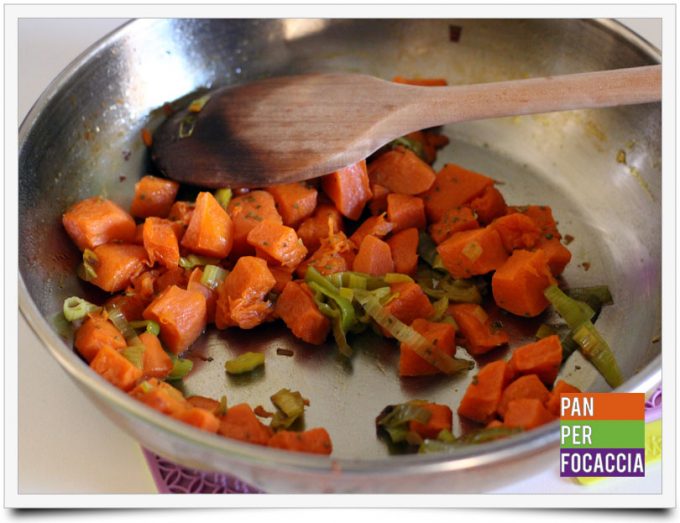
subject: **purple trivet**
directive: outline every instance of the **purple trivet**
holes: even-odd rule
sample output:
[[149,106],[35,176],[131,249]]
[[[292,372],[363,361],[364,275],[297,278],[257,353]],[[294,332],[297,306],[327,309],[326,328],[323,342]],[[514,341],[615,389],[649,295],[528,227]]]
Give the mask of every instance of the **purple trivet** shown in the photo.
[[165,494],[227,494],[234,493],[245,494],[262,492],[233,477],[219,473],[201,472],[184,467],[160,457],[146,449],[142,449],[159,492]]
[[[142,449],[150,469],[153,478],[160,493],[185,494],[218,494],[241,493],[262,493],[259,490],[229,475],[209,472],[201,472],[183,467],[156,455],[146,449]],[[646,417],[646,422],[656,421],[661,415],[662,392],[660,387],[645,401]]]

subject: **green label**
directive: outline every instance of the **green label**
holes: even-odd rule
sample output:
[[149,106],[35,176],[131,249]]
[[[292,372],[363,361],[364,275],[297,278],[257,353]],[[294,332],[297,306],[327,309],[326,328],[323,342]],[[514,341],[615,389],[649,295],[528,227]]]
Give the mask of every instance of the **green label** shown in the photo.
[[560,424],[560,440],[561,448],[644,448],[645,440],[645,425],[643,420],[562,420]]

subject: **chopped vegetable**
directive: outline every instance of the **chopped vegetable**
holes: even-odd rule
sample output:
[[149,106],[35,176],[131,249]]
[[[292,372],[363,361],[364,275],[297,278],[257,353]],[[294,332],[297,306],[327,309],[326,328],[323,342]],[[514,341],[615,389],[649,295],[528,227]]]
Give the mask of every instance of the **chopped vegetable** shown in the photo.
[[182,379],[187,376],[194,366],[192,360],[180,358],[172,354],[170,357],[173,365],[171,370],[167,377],[168,380],[178,380]]
[[304,414],[305,403],[304,399],[300,393],[296,391],[291,391],[284,388],[271,396],[272,403],[276,406],[277,410],[272,419],[270,425],[274,430],[281,429],[287,429]]
[[210,289],[214,290],[225,280],[228,273],[227,271],[216,265],[207,264],[204,268],[200,281],[201,284]]
[[102,308],[78,297],[70,297],[65,300],[63,306],[63,314],[67,321],[72,322],[80,320],[92,313],[98,311]]
[[220,205],[226,210],[228,207],[233,195],[231,188],[222,188],[215,191],[215,198]]
[[265,361],[265,357],[264,353],[246,352],[233,359],[226,361],[225,366],[226,372],[232,375],[236,375],[250,372],[263,365]]
[[579,346],[583,355],[590,361],[605,379],[610,386],[614,388],[620,386],[623,382],[623,377],[614,355],[608,344],[590,321],[585,321],[574,331],[573,338]]

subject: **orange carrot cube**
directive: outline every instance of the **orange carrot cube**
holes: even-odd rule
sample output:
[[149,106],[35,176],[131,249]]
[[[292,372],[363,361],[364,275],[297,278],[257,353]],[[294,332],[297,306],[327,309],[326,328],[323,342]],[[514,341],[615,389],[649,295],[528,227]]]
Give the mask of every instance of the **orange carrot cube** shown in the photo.
[[136,217],[140,218],[144,218],[153,216],[163,218],[167,217],[175,200],[179,187],[178,182],[148,175],[141,178],[139,182],[135,185],[135,195],[131,205],[131,214]]
[[285,267],[294,268],[300,264],[307,254],[307,250],[298,237],[294,229],[290,227],[273,222],[267,221],[262,221],[249,232],[247,238],[247,242],[257,250],[265,254],[277,263]]
[[389,272],[394,272],[394,264],[390,248],[388,244],[372,235],[368,235],[363,239],[353,263],[353,270],[377,276],[383,275]]
[[276,203],[276,207],[283,220],[283,224],[292,227],[296,227],[300,222],[313,214],[317,204],[317,190],[303,183],[292,183],[288,184],[276,185],[265,188],[272,195]]
[[334,203],[340,213],[350,219],[356,220],[360,217],[364,207],[371,197],[368,175],[366,165],[366,161],[362,161],[334,172],[323,177],[321,183],[322,189]]
[[173,285],[164,290],[145,310],[143,314],[144,319],[155,321],[160,327],[160,339],[168,350],[175,354],[179,354],[185,350],[201,335],[207,323],[206,299],[200,292],[185,290]]
[[78,248],[82,251],[86,249],[93,249],[101,245],[115,241],[128,242],[133,242],[136,234],[136,225],[134,219],[114,202],[100,197],[91,197],[73,205],[62,215],[62,222],[67,232]]
[[487,228],[464,231],[456,233],[437,247],[437,251],[440,255],[443,263],[449,272],[456,278],[466,279],[476,275],[481,275],[496,270],[504,264],[508,256],[504,248],[499,235],[495,230]]
[[462,206],[483,193],[486,188],[493,185],[494,181],[490,178],[480,174],[463,168],[454,164],[448,164],[437,173],[435,181],[431,188],[422,196],[424,201],[428,220],[432,222],[440,221],[448,209]]
[[441,244],[455,233],[473,229],[478,229],[480,226],[472,210],[468,207],[456,207],[447,210],[442,217],[440,221],[434,223],[429,226],[429,232],[433,240],[437,244]]
[[552,335],[544,338],[536,342],[528,344],[518,348],[514,351],[509,363],[514,372],[521,375],[532,374],[536,374],[546,385],[551,386],[555,380],[562,362],[563,352],[560,340],[557,335]]
[[225,258],[230,252],[233,244],[234,228],[231,219],[225,210],[210,192],[200,192],[196,200],[196,206],[193,212],[190,222],[182,239],[181,245],[192,252],[201,255],[219,258]]
[[278,315],[295,336],[310,344],[321,345],[326,339],[330,329],[330,320],[320,312],[311,292],[305,283],[292,281],[287,283],[282,293],[278,298],[275,309]]
[[415,228],[409,228],[401,231],[390,237],[387,242],[390,248],[395,268],[395,272],[403,274],[412,275],[416,272],[418,260],[419,231]]
[[233,269],[227,276],[225,280],[217,289],[218,296],[216,304],[215,323],[217,327],[221,329],[236,325],[243,329],[251,329],[262,323],[272,312],[271,302],[265,300],[267,294],[275,287],[276,281],[263,259],[249,256],[240,257]]
[[409,228],[414,227],[418,229],[425,229],[426,225],[426,220],[424,204],[422,198],[415,196],[394,193],[387,195],[387,217],[389,222],[393,224],[393,233]]
[[112,384],[122,390],[128,391],[134,387],[136,383],[142,376],[142,370],[136,367],[118,351],[108,346],[103,346],[96,354],[89,366],[96,372]]
[[88,280],[105,291],[113,293],[123,290],[130,285],[132,279],[143,271],[148,265],[147,253],[144,247],[131,244],[111,243],[98,246],[93,251],[97,258],[90,263],[97,276]]
[[143,245],[147,252],[150,264],[154,264],[157,261],[164,266],[168,268],[172,268],[177,267],[180,259],[179,244],[176,231],[172,222],[161,218],[150,217],[145,220],[143,231]]
[[494,418],[501,400],[502,392],[509,380],[510,372],[505,361],[497,360],[482,367],[467,389],[458,409],[458,414],[472,420],[485,424]]
[[492,278],[492,290],[494,298],[498,306],[516,315],[527,317],[534,317],[541,313],[550,305],[544,294],[545,289],[556,282],[551,273],[544,252],[540,249],[532,252],[524,250],[515,250],[505,263],[498,268]]
[[76,349],[85,359],[88,363],[92,361],[100,349],[107,346],[116,350],[121,350],[127,346],[126,340],[122,334],[107,318],[105,314],[101,313],[96,313],[88,316],[75,333],[75,339],[74,344]]

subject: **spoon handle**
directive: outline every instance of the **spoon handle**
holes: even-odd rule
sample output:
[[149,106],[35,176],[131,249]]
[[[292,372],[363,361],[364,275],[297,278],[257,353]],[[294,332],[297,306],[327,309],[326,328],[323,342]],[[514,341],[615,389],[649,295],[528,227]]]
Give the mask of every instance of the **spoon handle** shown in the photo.
[[471,120],[589,108],[596,108],[655,102],[661,100],[661,65],[640,67],[530,79],[447,87],[406,87],[412,90],[408,110],[401,114],[403,118],[408,114],[419,120],[413,128],[428,127]]

